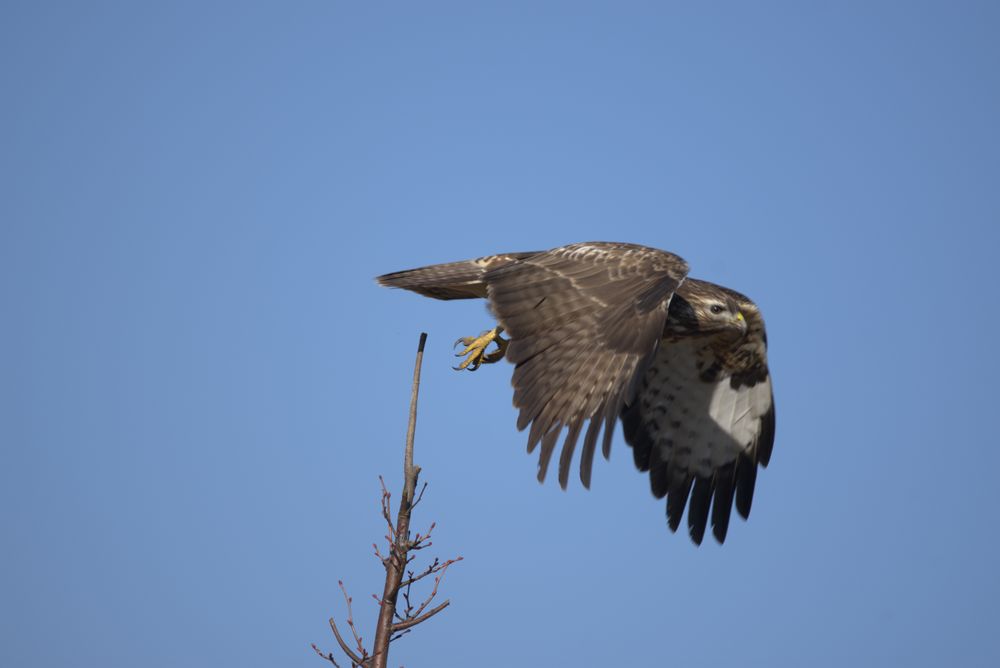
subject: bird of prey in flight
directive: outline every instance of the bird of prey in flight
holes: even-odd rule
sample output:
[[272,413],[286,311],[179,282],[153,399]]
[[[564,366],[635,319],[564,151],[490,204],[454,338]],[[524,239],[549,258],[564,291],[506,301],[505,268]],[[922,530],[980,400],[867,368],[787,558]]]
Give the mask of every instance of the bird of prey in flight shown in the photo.
[[582,484],[589,489],[594,452],[600,437],[605,458],[609,457],[614,426],[619,418],[639,471],[648,471],[654,496],[666,499],[667,525],[676,532],[686,507],[690,539],[700,545],[709,519],[716,540],[725,542],[733,503],[742,518],[749,516],[758,467],[768,465],[775,434],[775,417],[763,319],[757,306],[744,295],[719,285],[687,277],[689,265],[676,254],[627,243],[587,242],[536,252],[505,253],[378,276],[377,282],[442,300],[485,298],[498,325],[479,336],[460,339],[465,357],[459,368],[472,370],[505,357],[515,365],[512,380],[518,430],[529,428],[528,453],[540,446],[538,480],[543,481],[561,433],[566,432],[558,464],[559,485],[566,488],[575,447],[583,435],[579,471]]

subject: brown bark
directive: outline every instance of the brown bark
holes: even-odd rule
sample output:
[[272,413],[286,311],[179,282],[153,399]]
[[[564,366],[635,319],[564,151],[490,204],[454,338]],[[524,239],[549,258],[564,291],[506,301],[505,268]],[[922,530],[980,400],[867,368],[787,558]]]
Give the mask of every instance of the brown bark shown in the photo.
[[409,529],[415,491],[420,470],[413,462],[414,441],[421,366],[426,337],[426,333],[421,333],[418,346],[414,371],[404,458],[404,487],[397,516],[394,545],[390,550],[386,567],[386,577],[370,663],[371,668],[383,668],[387,665],[388,649],[393,632],[393,620],[401,584],[405,571],[410,544]]

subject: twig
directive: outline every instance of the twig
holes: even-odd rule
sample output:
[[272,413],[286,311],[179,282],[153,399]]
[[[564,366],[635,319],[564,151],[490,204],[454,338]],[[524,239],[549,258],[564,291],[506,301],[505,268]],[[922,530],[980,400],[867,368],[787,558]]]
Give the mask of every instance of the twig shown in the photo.
[[338,584],[341,590],[345,600],[348,612],[347,622],[355,641],[355,642],[358,649],[364,657],[367,653],[364,647],[362,639],[358,633],[353,618],[352,602],[353,598],[348,595],[344,586],[343,581],[338,581]]
[[441,566],[439,575],[435,579],[434,586],[430,594],[427,598],[416,610],[411,616],[415,617],[420,615],[435,597],[440,583],[444,576],[447,569],[451,564],[461,560],[463,558],[459,557],[456,559],[447,561]]
[[412,571],[409,572],[409,577],[405,580],[401,582],[401,587],[408,587],[420,580],[441,570],[439,562],[436,558],[435,561],[422,572],[418,575],[414,575]]
[[411,509],[416,507],[420,502],[427,487],[427,482],[424,482],[419,493],[418,492],[417,497],[412,504]]
[[315,643],[311,644],[311,646],[314,651],[322,658],[328,660],[331,664],[337,668],[340,668],[340,666],[333,657],[332,652],[325,654],[319,649]]

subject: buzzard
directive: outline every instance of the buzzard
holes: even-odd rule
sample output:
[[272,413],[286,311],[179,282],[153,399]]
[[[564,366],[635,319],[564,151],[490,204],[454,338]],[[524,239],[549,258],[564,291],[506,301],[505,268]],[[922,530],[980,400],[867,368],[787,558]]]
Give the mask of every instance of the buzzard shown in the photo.
[[766,355],[766,335],[761,312],[749,298],[728,288],[688,277],[688,264],[676,254],[633,244],[589,241],[538,252],[509,253],[391,273],[376,278],[381,285],[410,290],[439,300],[485,298],[499,326],[479,336],[460,339],[467,357],[458,368],[472,370],[505,357],[515,365],[512,380],[518,430],[529,428],[528,453],[540,446],[538,480],[543,481],[561,434],[565,431],[558,467],[559,484],[565,489],[575,448],[582,435],[579,476],[588,489],[598,438],[607,459],[616,422],[619,418],[639,471],[648,471],[653,495],[666,499],[667,524],[675,532],[686,508],[690,539],[700,545],[710,516],[714,538],[724,543],[733,504],[744,519],[749,516],[758,467],[768,465],[775,433],[775,411]]

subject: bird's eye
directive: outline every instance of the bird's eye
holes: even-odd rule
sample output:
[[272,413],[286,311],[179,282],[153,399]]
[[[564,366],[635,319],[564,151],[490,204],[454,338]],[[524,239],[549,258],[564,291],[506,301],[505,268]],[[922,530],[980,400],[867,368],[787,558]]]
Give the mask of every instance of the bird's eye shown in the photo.
[[719,314],[723,312],[724,310],[723,306],[722,306],[718,304],[713,304],[710,308],[711,313],[715,314]]

